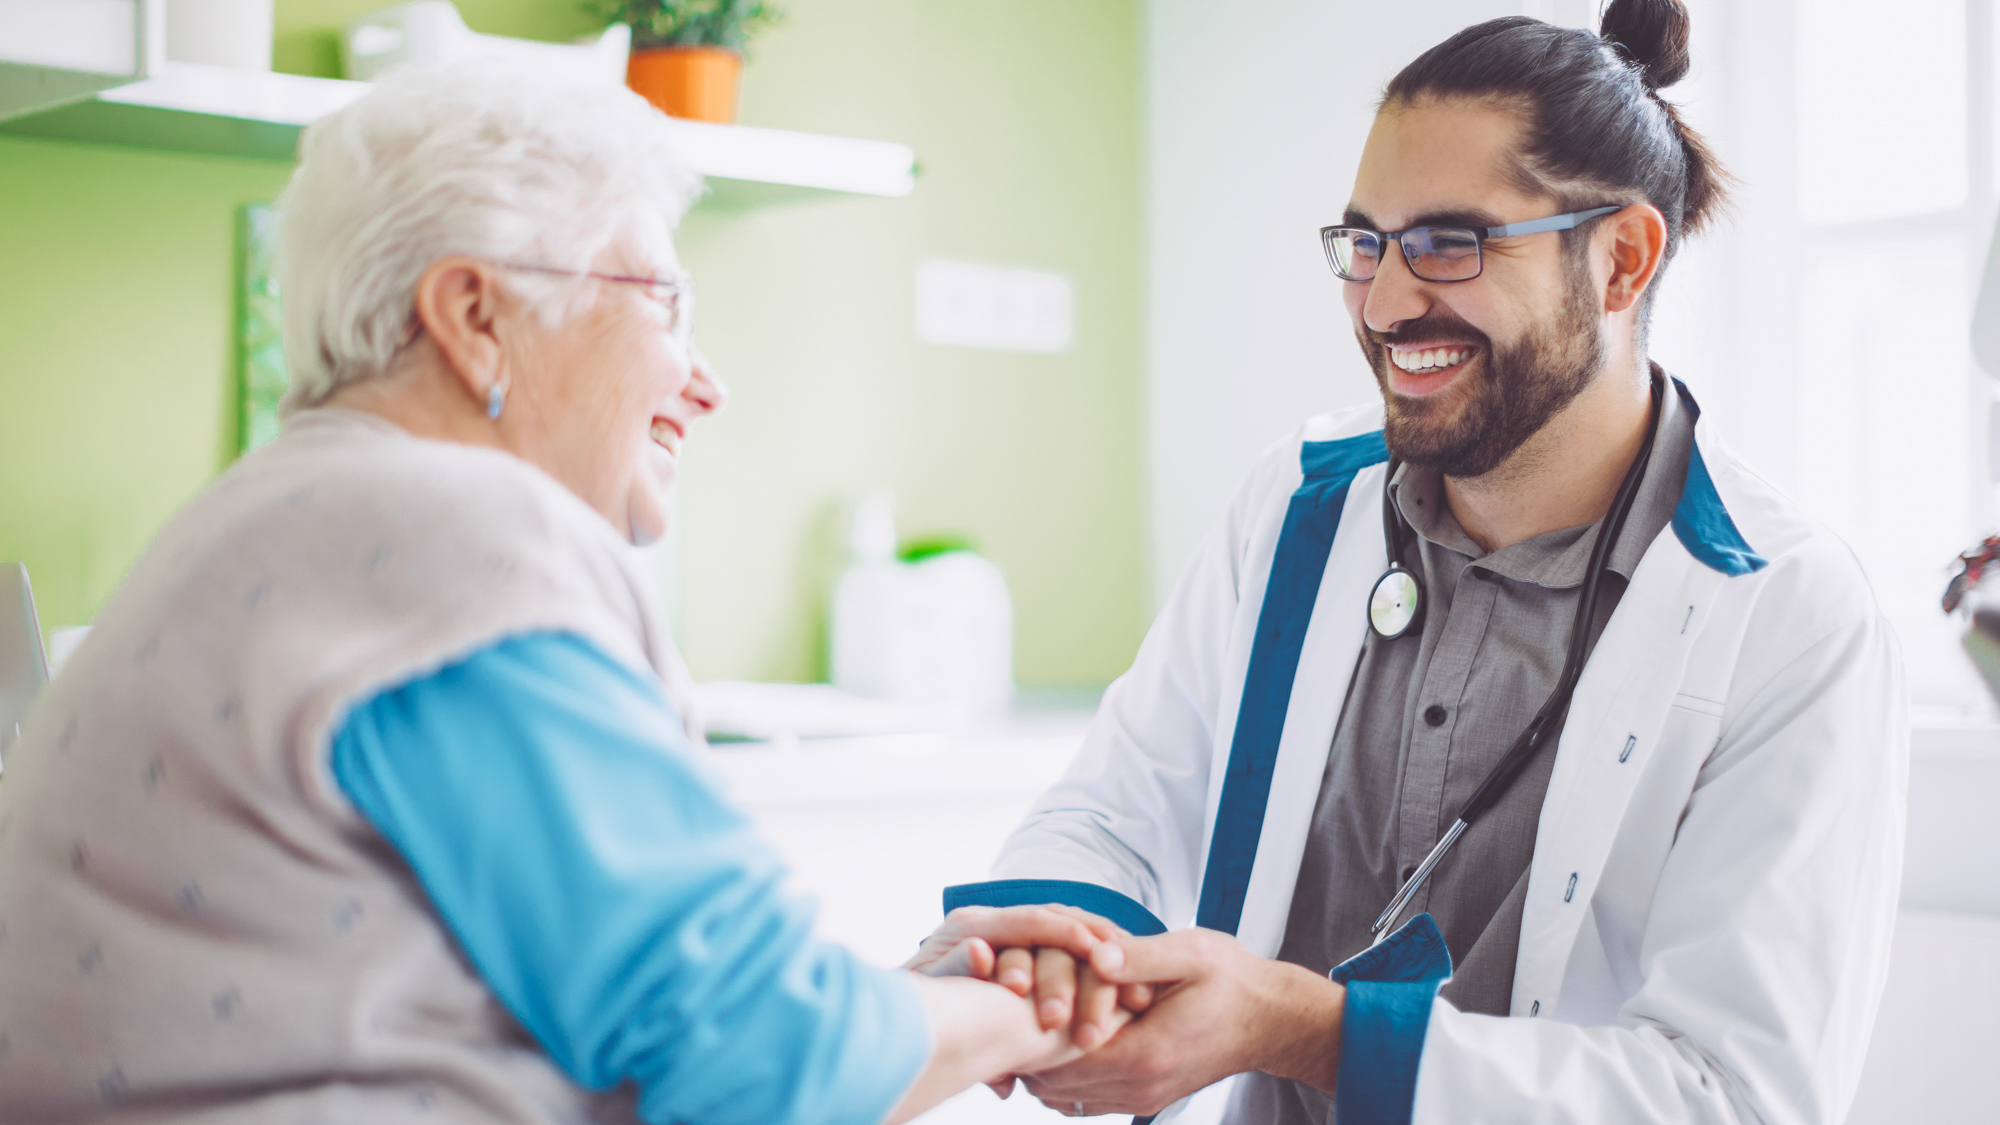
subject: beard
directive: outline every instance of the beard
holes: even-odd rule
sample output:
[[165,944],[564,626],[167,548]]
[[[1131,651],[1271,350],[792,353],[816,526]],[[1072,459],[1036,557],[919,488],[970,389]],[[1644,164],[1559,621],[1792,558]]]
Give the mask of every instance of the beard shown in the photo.
[[[1566,283],[1563,302],[1552,317],[1532,326],[1517,342],[1498,349],[1487,336],[1450,313],[1436,311],[1384,335],[1357,327],[1357,337],[1374,373],[1386,405],[1385,441],[1390,451],[1404,462],[1452,477],[1475,478],[1493,471],[1590,385],[1605,361],[1605,346],[1598,331],[1587,278],[1571,276]],[[1390,344],[1447,339],[1474,342],[1479,350],[1451,386],[1428,397],[1398,395],[1389,385]]]

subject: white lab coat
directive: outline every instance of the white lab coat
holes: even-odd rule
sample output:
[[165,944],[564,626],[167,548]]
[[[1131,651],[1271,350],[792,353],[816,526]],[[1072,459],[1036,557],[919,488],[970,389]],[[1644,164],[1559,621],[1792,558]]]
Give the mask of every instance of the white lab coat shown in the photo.
[[[1908,733],[1898,645],[1849,549],[1734,459],[1707,421],[1699,421],[1683,516],[1706,495],[1768,566],[1735,576],[1697,559],[1672,524],[1648,548],[1584,672],[1560,743],[1539,822],[1508,1018],[1463,1013],[1436,999],[1417,1075],[1414,1121],[1840,1123],[1855,1092],[1887,968],[1903,853]],[[1078,758],[1005,844],[994,877],[1078,880],[1121,891],[1176,928],[1193,921],[1245,676],[1288,499],[1301,482],[1301,446],[1380,429],[1380,406],[1317,417],[1264,457],[1178,582],[1128,673],[1110,688]],[[1353,479],[1322,576],[1290,696],[1237,936],[1259,956],[1277,953],[1346,688],[1364,639],[1366,599],[1386,560],[1380,515],[1384,466],[1377,463]],[[1169,1110],[1181,1125],[1218,1119],[1228,1082]]]

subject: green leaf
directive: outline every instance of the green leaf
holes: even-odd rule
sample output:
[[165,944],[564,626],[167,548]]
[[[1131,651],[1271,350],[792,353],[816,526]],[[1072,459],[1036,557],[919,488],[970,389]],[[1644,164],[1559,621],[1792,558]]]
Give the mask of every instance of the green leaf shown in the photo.
[[607,24],[623,22],[632,27],[634,49],[669,46],[707,46],[742,51],[750,38],[782,20],[785,14],[779,7],[761,0],[583,0],[583,10]]
[[970,536],[956,534],[941,534],[910,539],[905,542],[898,551],[898,558],[905,563],[913,563],[941,555],[957,552],[977,552],[977,545]]

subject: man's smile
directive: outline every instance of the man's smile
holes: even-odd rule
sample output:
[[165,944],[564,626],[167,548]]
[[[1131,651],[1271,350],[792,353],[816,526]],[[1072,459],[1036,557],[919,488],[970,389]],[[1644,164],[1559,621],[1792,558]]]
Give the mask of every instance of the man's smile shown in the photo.
[[1397,394],[1420,397],[1436,393],[1454,380],[1480,351],[1475,345],[1456,343],[1434,343],[1420,346],[1390,345],[1385,348],[1389,360],[1388,381],[1391,390]]

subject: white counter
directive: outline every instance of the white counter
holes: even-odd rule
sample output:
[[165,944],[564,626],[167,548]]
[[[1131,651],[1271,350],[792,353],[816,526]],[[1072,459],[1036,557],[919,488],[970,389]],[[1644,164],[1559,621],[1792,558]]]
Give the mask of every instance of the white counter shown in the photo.
[[1990,718],[1918,714],[1912,732],[1909,821],[1902,903],[1889,979],[1862,1083],[1847,1125],[1890,1125],[1913,1121],[2000,1122],[2000,1012],[2000,869],[1992,840],[1995,798],[2000,798],[2000,728]]

